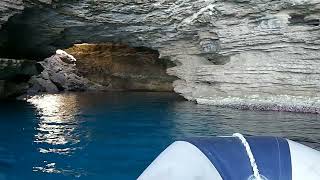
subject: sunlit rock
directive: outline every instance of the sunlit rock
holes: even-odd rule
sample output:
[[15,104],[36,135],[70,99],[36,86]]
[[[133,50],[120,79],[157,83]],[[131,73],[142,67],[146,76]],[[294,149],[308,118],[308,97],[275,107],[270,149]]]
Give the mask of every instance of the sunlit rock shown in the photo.
[[64,51],[60,49],[59,48],[56,52],[56,54],[60,59],[66,63],[68,63],[72,64],[76,62],[77,60],[71,55]]
[[76,44],[70,48],[66,49],[67,52],[75,56],[77,60],[76,67],[80,75],[87,78],[93,82],[103,85],[106,90],[144,91],[173,91],[172,82],[177,78],[173,76],[170,76],[165,72],[168,67],[176,66],[172,62],[166,59],[159,59],[159,54],[157,51],[150,49],[141,47],[137,48],[133,48],[123,44],[105,43],[103,44]]

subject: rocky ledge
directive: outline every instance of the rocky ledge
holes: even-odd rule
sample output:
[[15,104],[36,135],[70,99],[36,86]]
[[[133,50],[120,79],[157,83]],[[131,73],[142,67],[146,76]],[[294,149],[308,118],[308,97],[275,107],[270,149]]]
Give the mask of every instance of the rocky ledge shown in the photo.
[[[173,83],[175,91],[190,100],[213,105],[238,107],[242,108],[273,109],[275,104],[281,104],[285,98],[294,99],[292,103],[304,104],[303,108],[274,108],[279,110],[298,111],[319,112],[320,81],[319,77],[320,61],[320,2],[316,0],[161,0],[106,0],[96,1],[90,0],[68,1],[57,0],[44,5],[38,1],[28,1],[21,3],[29,6],[24,10],[16,9],[2,12],[6,14],[19,11],[20,13],[13,16],[3,25],[0,34],[0,56],[5,57],[18,58],[17,54],[23,58],[37,57],[40,59],[52,55],[57,48],[70,48],[73,44],[86,43],[99,43],[112,42],[126,44],[132,47],[147,47],[159,51],[160,57],[173,61],[177,66],[168,68],[167,73],[180,78]],[[291,105],[284,103],[281,107]],[[4,1],[11,5],[12,1]]]

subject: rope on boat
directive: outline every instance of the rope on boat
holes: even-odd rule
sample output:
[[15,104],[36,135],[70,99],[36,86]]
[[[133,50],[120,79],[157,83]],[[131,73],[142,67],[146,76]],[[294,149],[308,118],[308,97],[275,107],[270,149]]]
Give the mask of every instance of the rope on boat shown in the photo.
[[253,174],[256,180],[263,180],[259,172],[259,169],[258,168],[254,157],[249,144],[243,135],[239,133],[235,133],[231,136],[239,138],[244,146],[245,148],[250,161],[251,166],[254,174]]

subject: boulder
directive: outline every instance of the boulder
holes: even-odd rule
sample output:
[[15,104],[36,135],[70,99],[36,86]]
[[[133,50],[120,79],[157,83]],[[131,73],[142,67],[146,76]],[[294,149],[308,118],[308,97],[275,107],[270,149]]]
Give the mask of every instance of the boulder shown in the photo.
[[39,75],[33,76],[29,82],[29,87],[28,94],[35,94],[43,92],[53,93],[57,93],[63,91],[77,91],[96,90],[100,90],[104,87],[95,83],[91,82],[87,79],[77,74],[77,71],[74,65],[66,62],[62,60],[61,55],[57,54],[45,59],[40,63],[44,70]]

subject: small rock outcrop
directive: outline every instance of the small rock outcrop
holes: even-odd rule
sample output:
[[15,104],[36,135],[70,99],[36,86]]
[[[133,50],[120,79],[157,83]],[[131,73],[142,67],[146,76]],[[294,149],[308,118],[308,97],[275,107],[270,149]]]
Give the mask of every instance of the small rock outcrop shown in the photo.
[[[43,92],[53,93],[57,93],[61,91],[79,91],[98,90],[102,90],[105,88],[98,84],[94,83],[87,79],[78,75],[78,72],[74,64],[69,61],[72,56],[66,53],[61,54],[60,51],[58,53],[38,63],[42,66],[43,70],[40,74],[32,77],[29,82],[29,88],[27,94],[31,95]],[[76,59],[72,59],[73,62]],[[68,62],[65,61],[68,59]]]

